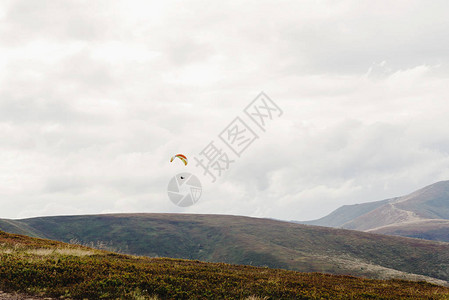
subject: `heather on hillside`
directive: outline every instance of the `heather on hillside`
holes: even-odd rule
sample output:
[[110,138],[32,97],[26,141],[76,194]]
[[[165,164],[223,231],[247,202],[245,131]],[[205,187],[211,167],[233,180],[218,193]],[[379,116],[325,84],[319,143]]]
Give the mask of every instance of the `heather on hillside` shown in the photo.
[[3,233],[0,233],[0,287],[5,290],[25,292],[31,294],[55,297],[82,299],[108,298],[141,299],[156,297],[162,299],[239,299],[254,296],[270,299],[311,299],[328,298],[353,299],[418,298],[449,299],[449,288],[439,286],[424,282],[415,282],[399,280],[372,280],[340,275],[339,276],[316,273],[301,273],[292,271],[219,263],[207,263],[196,261],[176,259],[139,257],[119,254],[56,242]]
[[20,220],[0,221],[0,230],[5,223],[27,231],[32,234],[30,230],[42,237],[71,243],[75,242],[87,246],[127,254],[155,257],[165,257],[198,260],[208,262],[218,262],[284,269],[305,272],[319,272],[340,275],[362,276],[373,279],[389,279],[424,280],[439,284],[449,280],[449,244],[429,241],[381,235],[347,230],[297,224],[268,219],[221,215],[174,214],[158,214],[120,214],[42,217]]

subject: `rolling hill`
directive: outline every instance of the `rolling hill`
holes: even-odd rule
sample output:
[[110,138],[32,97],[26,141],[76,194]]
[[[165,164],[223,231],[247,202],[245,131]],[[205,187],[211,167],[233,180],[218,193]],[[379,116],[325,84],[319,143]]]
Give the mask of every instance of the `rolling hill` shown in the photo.
[[385,234],[434,240],[449,242],[449,181],[441,181],[414,192],[408,195],[380,201],[360,204],[342,206],[330,214],[320,219],[312,221],[301,222],[299,223],[349,229]]
[[449,244],[415,239],[382,235],[348,230],[297,224],[275,220],[223,215],[165,214],[111,214],[104,215],[44,217],[19,220],[0,220],[0,229],[23,232],[39,237],[91,246],[123,253],[153,257],[166,257],[269,267],[308,272],[322,272],[334,274],[346,274],[380,279],[395,278],[423,280],[440,284],[449,284]]
[[[365,279],[348,276],[329,275],[317,273],[302,273],[284,270],[177,259],[140,257],[120,254],[54,241],[0,232],[0,289],[10,294],[0,293],[0,298],[15,299],[177,299],[319,299],[447,299],[449,295],[449,288],[426,283],[400,280],[377,280]],[[20,292],[19,296],[12,292]]]

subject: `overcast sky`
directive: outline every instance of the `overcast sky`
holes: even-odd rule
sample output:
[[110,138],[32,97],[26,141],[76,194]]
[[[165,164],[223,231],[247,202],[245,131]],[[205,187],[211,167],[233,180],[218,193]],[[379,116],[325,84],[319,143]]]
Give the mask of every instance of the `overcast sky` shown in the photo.
[[[321,217],[342,205],[379,200],[403,195],[437,181],[449,179],[449,2],[445,1],[88,1],[3,1],[0,6],[0,217],[5,218],[121,212],[163,212],[229,214],[296,220],[307,220]],[[235,161],[214,184],[204,175],[193,159],[212,141],[226,151],[218,136],[237,115],[259,136],[240,157],[228,156]],[[196,174],[203,184],[203,195],[198,203],[188,208],[180,208],[171,203],[166,192],[169,179],[183,170]],[[282,116],[269,121],[265,133],[244,117],[243,110],[263,90],[283,111]],[[182,152],[191,160],[187,168],[178,161],[170,163],[170,156]]]

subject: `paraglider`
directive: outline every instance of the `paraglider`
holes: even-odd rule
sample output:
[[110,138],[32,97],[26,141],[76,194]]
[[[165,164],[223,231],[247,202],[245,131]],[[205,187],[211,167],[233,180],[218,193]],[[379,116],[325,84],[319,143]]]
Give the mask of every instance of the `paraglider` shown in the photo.
[[188,163],[188,161],[186,156],[182,154],[178,154],[174,156],[170,159],[170,163],[171,162],[176,158],[179,158],[186,166]]

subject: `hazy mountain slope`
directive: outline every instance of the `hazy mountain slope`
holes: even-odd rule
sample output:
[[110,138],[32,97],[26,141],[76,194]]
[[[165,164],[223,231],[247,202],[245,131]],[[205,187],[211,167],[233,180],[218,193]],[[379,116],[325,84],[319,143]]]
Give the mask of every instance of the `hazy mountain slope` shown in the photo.
[[341,228],[349,229],[360,230],[364,231],[381,227],[393,224],[396,224],[408,222],[413,222],[421,219],[414,212],[402,209],[397,208],[394,203],[388,203],[361,216],[342,225]]
[[[399,280],[371,280],[347,276],[339,276],[316,273],[302,273],[284,270],[186,260],[162,258],[150,258],[124,255],[53,241],[11,234],[0,231],[0,290],[25,292],[29,295],[20,294],[8,299],[50,299],[112,299],[262,299],[419,299],[447,299],[449,295],[449,288],[422,282],[415,282]],[[437,284],[445,282],[422,276],[408,275],[414,276],[414,280],[429,280]],[[12,295],[1,293],[0,299]]]
[[340,226],[343,228],[361,230],[370,230],[394,224],[406,224],[429,219],[442,219],[449,218],[449,181],[444,181],[433,184],[408,195],[398,198],[348,222]]
[[443,181],[431,185],[417,191],[407,196],[402,197],[394,203],[397,208],[413,212],[421,218],[426,219],[449,219],[449,181]]
[[349,205],[345,205],[337,209],[328,215],[322,218],[316,220],[299,222],[299,223],[313,225],[332,227],[339,227],[346,223],[375,209],[389,202],[395,199],[390,199],[360,204]]
[[338,229],[297,224],[266,219],[217,215],[147,214],[121,214],[115,215],[70,216],[36,218],[20,220],[41,234],[60,241],[73,241],[108,249],[115,249],[127,253],[151,256],[160,256],[195,259],[214,262],[222,262],[281,268],[303,271],[324,272],[336,274],[347,274],[367,276],[373,278],[410,278],[410,273],[423,275],[445,280],[449,280],[449,244]]
[[383,234],[398,235],[409,237],[415,237],[433,240],[445,241],[449,242],[449,238],[445,231],[445,225],[442,225],[441,220],[449,220],[449,181],[441,181],[414,192],[408,195],[381,201],[341,207],[330,214],[320,219],[303,223],[349,229],[381,233]]

